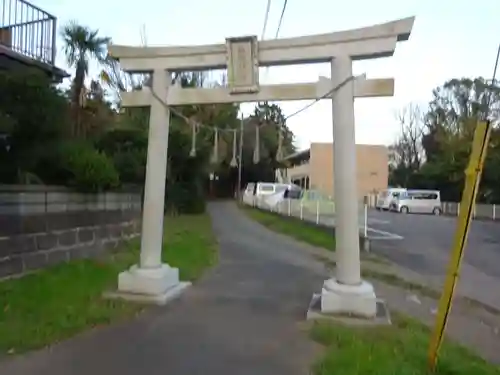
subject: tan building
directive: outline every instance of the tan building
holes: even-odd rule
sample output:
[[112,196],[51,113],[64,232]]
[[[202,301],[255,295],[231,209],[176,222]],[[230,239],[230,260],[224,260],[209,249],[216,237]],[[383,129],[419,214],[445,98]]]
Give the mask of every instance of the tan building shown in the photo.
[[[285,159],[292,165],[286,171],[287,178],[293,182],[304,187],[321,191],[330,196],[334,196],[333,177],[333,147],[332,143],[312,143],[310,149],[289,156]],[[364,145],[356,144],[357,154],[357,191],[360,198],[364,196],[387,188],[388,184],[388,147],[381,145]]]

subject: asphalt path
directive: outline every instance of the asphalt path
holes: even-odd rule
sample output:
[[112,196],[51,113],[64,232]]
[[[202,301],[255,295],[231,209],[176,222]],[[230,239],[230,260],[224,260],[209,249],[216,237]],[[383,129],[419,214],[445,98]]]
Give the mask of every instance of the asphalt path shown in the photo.
[[206,374],[229,375],[300,375],[309,373],[310,365],[321,351],[319,347],[309,338],[303,326],[304,314],[313,292],[320,288],[328,273],[323,264],[314,258],[297,242],[271,232],[242,214],[232,202],[212,202],[208,207],[219,248],[219,262],[192,287],[187,289],[180,298],[163,307],[149,309],[133,319],[92,330],[74,338],[22,356],[13,356],[0,363],[0,374],[23,375],[138,375],[191,375]]

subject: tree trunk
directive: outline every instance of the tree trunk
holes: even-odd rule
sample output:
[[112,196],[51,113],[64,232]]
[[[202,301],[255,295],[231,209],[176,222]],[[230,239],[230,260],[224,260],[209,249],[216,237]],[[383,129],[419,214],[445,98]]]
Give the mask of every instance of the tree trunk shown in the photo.
[[85,71],[83,62],[78,62],[73,83],[72,103],[73,111],[73,130],[72,132],[74,137],[79,137],[82,132],[81,116],[80,115],[82,105],[81,100],[81,94],[84,87]]

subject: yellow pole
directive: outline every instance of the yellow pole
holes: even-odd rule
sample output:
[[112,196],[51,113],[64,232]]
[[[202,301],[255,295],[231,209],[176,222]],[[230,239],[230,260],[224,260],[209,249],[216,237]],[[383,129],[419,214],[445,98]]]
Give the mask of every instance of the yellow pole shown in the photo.
[[453,251],[450,260],[443,290],[440,300],[434,331],[431,339],[428,356],[429,366],[430,371],[434,371],[437,361],[438,353],[442,342],[452,303],[454,293],[459,274],[460,265],[464,250],[472,217],[473,209],[479,185],[484,162],[486,156],[491,127],[489,121],[479,121],[476,127],[468,166],[465,172],[465,184],[460,205],[461,208],[457,223],[453,246]]

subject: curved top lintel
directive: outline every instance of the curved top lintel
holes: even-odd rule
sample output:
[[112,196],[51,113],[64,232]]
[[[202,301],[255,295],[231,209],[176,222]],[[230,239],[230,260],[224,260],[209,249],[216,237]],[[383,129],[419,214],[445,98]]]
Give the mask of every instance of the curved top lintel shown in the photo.
[[297,46],[325,44],[345,43],[391,37],[396,37],[398,41],[408,41],[415,20],[415,16],[380,24],[354,29],[339,31],[331,33],[306,36],[282,39],[278,39],[260,42],[258,49],[286,47],[288,48]]
[[[408,40],[415,20],[414,16],[389,22],[356,29],[335,32],[331,33],[263,41],[259,42],[259,51],[286,48],[301,47],[315,45],[324,45],[340,43],[344,43],[392,37],[396,37],[398,41],[404,41]],[[226,44],[212,44],[210,45],[188,46],[164,46],[160,47],[148,46],[136,46],[114,45],[109,45],[109,54],[116,58],[146,58],[169,57],[175,57],[195,55],[226,53]]]

